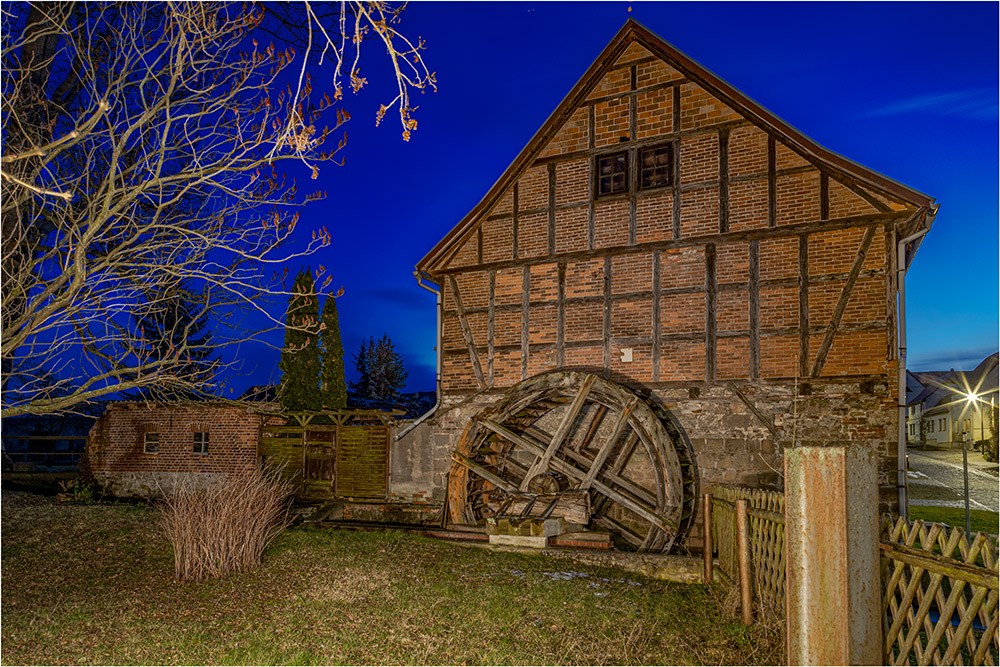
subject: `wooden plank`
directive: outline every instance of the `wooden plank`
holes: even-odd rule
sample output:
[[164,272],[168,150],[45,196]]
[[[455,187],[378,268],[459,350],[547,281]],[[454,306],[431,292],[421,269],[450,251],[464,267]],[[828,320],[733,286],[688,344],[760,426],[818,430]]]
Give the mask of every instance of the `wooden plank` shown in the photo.
[[633,397],[619,415],[610,435],[604,442],[598,452],[585,477],[578,487],[581,491],[589,489],[606,462],[614,446],[622,435],[627,426],[627,422],[638,401],[638,397]]
[[610,357],[611,353],[610,346],[611,312],[611,256],[604,256],[604,281],[603,286],[604,292],[603,297],[604,301],[603,310],[602,332],[603,340],[603,374],[606,379],[610,374]]
[[495,352],[495,292],[496,274],[495,270],[489,270],[488,275],[489,279],[487,336],[488,340],[487,361],[487,378],[489,386],[493,386],[494,382]]
[[456,279],[453,275],[448,275],[449,284],[454,296],[459,316],[460,325],[465,339],[475,375],[478,383],[481,388],[486,386],[484,377],[477,350],[473,340],[471,329],[463,306]]
[[526,491],[529,483],[534,476],[546,471],[549,463],[554,455],[560,448],[567,437],[589,394],[591,388],[596,380],[596,376],[587,374],[571,404],[544,452],[532,465],[521,484],[520,491]]
[[[682,197],[680,183],[680,149],[681,145],[679,137],[673,141],[672,146],[672,169],[671,169],[673,193],[672,198],[672,240],[675,241],[681,239],[681,201]],[[679,105],[679,93],[675,97],[675,105]],[[679,108],[675,113],[675,117],[679,118]]]
[[718,143],[719,157],[719,230],[721,234],[729,231],[729,130],[724,128],[719,131]]
[[654,382],[660,381],[661,363],[661,349],[662,345],[661,336],[661,260],[660,251],[654,250],[652,254],[652,285],[653,289],[652,300],[652,329],[653,333],[652,348],[652,378]]
[[554,255],[556,250],[555,246],[556,232],[556,163],[550,163],[547,168],[548,174],[548,206],[547,210],[548,216],[548,255]]
[[866,231],[847,280],[843,286],[831,320],[817,354],[811,373],[812,377],[819,377],[821,373],[827,357],[832,345],[855,284],[873,241],[876,227],[871,225]]
[[749,242],[749,270],[750,274],[749,295],[750,370],[750,379],[758,379],[760,375],[760,278],[759,255],[759,241],[755,239]]
[[949,558],[901,544],[882,541],[879,546],[883,557],[934,573],[965,581],[969,584],[1000,592],[1000,583],[995,573],[990,574],[987,569],[971,565]]
[[808,260],[808,234],[799,235],[798,251],[799,323],[798,327],[799,331],[799,375],[807,378],[809,370],[809,313],[808,280],[809,273]]
[[521,321],[521,380],[526,379],[527,375],[529,351],[529,335],[530,331],[529,327],[530,309],[530,267],[525,265],[522,269],[522,288]]
[[451,455],[452,460],[470,470],[495,486],[509,493],[517,493],[518,489],[514,486],[493,473],[483,466],[468,457],[457,451],[453,451]]
[[705,345],[705,364],[706,380],[711,381],[716,377],[716,257],[716,247],[713,243],[705,246],[706,278],[706,301],[705,312],[706,322]]
[[777,227],[776,214],[777,210],[776,193],[776,148],[775,137],[772,135],[768,135],[767,154],[767,207],[768,205],[767,217],[768,227]]
[[567,266],[566,262],[558,262],[557,306],[557,338],[556,349],[557,353],[556,358],[557,367],[562,368],[565,364],[565,294],[566,272]]

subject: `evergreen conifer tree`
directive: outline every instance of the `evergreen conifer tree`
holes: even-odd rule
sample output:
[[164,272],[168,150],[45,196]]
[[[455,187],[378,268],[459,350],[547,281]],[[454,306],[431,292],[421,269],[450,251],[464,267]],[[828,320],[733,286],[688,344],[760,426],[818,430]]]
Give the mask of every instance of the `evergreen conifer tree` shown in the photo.
[[278,395],[282,408],[287,411],[315,410],[323,407],[319,384],[321,366],[319,338],[319,303],[311,273],[308,269],[303,269],[295,278],[287,312],[284,343],[279,364],[282,374]]
[[359,350],[353,357],[356,371],[358,375],[358,379],[350,383],[350,389],[357,394],[366,398],[371,396],[370,357],[371,350],[375,347],[373,338],[369,343],[362,339]]
[[321,378],[321,389],[323,406],[328,409],[342,409],[346,407],[347,401],[347,389],[345,379],[344,350],[342,342],[335,296],[331,294],[326,298],[321,317],[323,328],[320,335],[322,363]]
[[369,347],[369,364],[371,388],[371,394],[378,399],[387,400],[396,398],[405,385],[408,374],[401,355],[395,352],[393,343],[386,333],[377,344]]

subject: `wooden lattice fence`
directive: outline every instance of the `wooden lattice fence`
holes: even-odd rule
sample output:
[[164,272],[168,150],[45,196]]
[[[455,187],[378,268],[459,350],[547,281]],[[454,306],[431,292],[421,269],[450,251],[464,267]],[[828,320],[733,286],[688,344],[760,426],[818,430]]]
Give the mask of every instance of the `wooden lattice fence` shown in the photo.
[[981,533],[975,534],[970,542],[962,529],[939,524],[925,524],[921,521],[909,522],[901,518],[894,520],[888,516],[883,519],[881,539],[884,642],[883,648],[885,665],[998,665],[998,583],[997,548],[992,538]]
[[[894,665],[1000,665],[998,637],[998,548],[994,538],[977,532],[970,541],[963,529],[886,516],[882,519],[880,540],[884,663]],[[746,501],[747,545],[752,598],[775,612],[785,613],[784,497],[780,492],[742,487],[718,485],[713,488],[711,516],[713,545],[717,550],[719,571],[733,584],[740,584],[737,501]]]
[[750,555],[750,572],[752,579],[752,596],[765,607],[778,613],[783,613],[785,602],[784,522],[784,496],[780,492],[762,489],[725,485],[715,485],[712,495],[712,523],[713,541],[718,550],[718,567],[725,576],[733,582],[739,582],[739,556],[737,534],[738,528],[736,506],[737,500],[745,500],[747,504],[748,526],[748,544]]

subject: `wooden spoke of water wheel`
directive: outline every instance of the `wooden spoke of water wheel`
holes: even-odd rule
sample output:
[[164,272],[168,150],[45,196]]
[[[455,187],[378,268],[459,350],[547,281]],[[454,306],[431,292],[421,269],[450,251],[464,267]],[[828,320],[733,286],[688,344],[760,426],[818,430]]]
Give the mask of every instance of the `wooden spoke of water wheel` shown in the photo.
[[620,385],[588,373],[560,371],[532,377],[509,389],[497,404],[476,416],[468,425],[454,454],[449,480],[449,512],[453,523],[476,523],[510,506],[505,500],[530,494],[574,490],[590,493],[591,528],[612,532],[620,543],[645,551],[666,552],[689,527],[696,493],[692,459],[683,437],[662,408],[650,403]]

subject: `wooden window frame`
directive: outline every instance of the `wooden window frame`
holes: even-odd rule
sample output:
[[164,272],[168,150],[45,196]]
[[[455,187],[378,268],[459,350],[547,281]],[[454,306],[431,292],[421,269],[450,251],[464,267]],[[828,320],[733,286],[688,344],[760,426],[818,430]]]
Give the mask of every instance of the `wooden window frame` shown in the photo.
[[[628,149],[622,149],[600,154],[594,156],[593,162],[594,196],[595,200],[607,199],[626,196],[630,193],[631,189],[630,184],[629,153]],[[600,172],[601,162],[603,160],[620,157],[623,159],[624,167],[624,188],[618,191],[603,193],[601,191],[601,180],[602,176]],[[613,177],[615,172],[611,172]]]
[[158,454],[159,444],[159,432],[155,430],[145,431],[142,438],[143,448],[143,454]]
[[[672,185],[673,173],[673,147],[672,143],[665,143],[638,149],[636,181],[637,190],[653,190],[670,187]],[[644,154],[661,150],[666,151],[665,178],[663,182],[652,185],[643,185],[643,158]]]
[[209,451],[208,450],[210,439],[208,430],[198,430],[193,432],[192,447],[192,453],[195,455],[208,455]]

